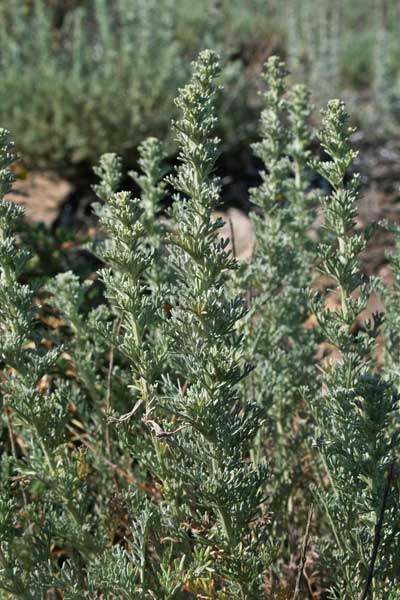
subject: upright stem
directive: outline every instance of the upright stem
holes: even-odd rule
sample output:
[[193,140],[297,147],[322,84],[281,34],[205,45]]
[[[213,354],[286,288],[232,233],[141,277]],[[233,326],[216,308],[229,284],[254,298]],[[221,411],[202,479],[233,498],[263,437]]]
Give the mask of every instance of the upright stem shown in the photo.
[[367,576],[363,590],[359,596],[359,600],[366,600],[373,580],[375,565],[381,540],[383,526],[384,514],[385,513],[387,500],[393,477],[394,471],[394,462],[392,462],[390,466],[382,499],[381,509],[375,527],[374,538],[370,561],[368,569]]

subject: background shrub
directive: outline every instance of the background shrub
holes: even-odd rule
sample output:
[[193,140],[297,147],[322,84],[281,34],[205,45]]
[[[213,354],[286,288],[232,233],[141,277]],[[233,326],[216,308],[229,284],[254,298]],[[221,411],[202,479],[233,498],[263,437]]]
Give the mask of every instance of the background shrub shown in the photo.
[[399,78],[398,22],[398,4],[393,0],[382,3],[340,0],[334,7],[326,0],[315,3],[311,0],[282,2],[275,0],[207,0],[194,4],[188,0],[71,0],[65,3],[54,0],[14,0],[0,5],[0,122],[5,122],[18,142],[18,148],[29,162],[36,166],[54,166],[65,172],[67,166],[83,162],[87,171],[103,152],[117,152],[133,161],[138,143],[147,135],[166,137],[169,132],[168,124],[175,113],[173,98],[188,76],[191,61],[203,47],[212,47],[222,55],[225,64],[221,77],[228,91],[218,108],[219,124],[225,146],[231,149],[255,134],[257,98],[255,76],[260,73],[263,61],[273,51],[287,57],[295,79],[309,83],[320,102],[347,89],[368,90],[372,102],[391,124],[398,119]]
[[[241,46],[249,32],[249,16],[239,28],[246,11],[237,0],[217,6],[212,0],[193,5],[189,0],[120,0],[116,1],[100,0],[70,4],[70,9],[60,14],[59,6],[40,0],[30,3],[22,0],[1,4],[0,11],[0,71],[3,84],[0,94],[0,121],[7,120],[22,153],[36,164],[65,166],[69,162],[96,161],[101,153],[116,151],[122,154],[133,151],[144,136],[151,134],[167,136],[170,119],[175,113],[173,98],[188,76],[191,60],[204,45],[219,48],[229,59],[221,79],[231,82],[225,105],[221,108],[222,126],[234,135],[237,142],[244,125],[248,125],[248,116],[243,119],[243,97],[250,89],[243,87],[244,63],[238,60]],[[255,2],[262,24],[268,13],[261,15],[261,2]]]

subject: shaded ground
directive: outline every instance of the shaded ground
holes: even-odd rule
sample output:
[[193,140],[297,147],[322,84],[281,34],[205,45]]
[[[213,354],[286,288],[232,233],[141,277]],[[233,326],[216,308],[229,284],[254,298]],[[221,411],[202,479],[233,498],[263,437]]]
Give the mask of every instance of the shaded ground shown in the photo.
[[16,169],[16,173],[17,179],[13,186],[12,192],[6,198],[24,206],[26,218],[30,223],[43,223],[50,227],[55,223],[59,216],[63,206],[66,202],[73,189],[72,184],[54,173],[49,171],[28,173],[22,169]]
[[[82,229],[93,224],[90,212],[90,203],[94,198],[91,189],[92,181],[80,182],[75,186],[70,182],[50,172],[28,172],[16,168],[17,179],[13,192],[8,198],[25,205],[27,220],[32,223],[43,222],[49,227],[61,226],[73,230]],[[354,136],[354,146],[360,151],[354,169],[359,171],[362,177],[363,191],[359,204],[359,226],[365,228],[372,222],[387,220],[400,223],[400,140],[385,141],[384,139],[369,140],[360,132]],[[248,155],[239,151],[236,155],[223,157],[221,171],[223,186],[223,208],[217,213],[227,221],[222,234],[230,237],[234,233],[236,255],[240,258],[250,257],[253,237],[250,223],[247,214],[253,209],[248,199],[248,188],[259,184],[258,166]],[[385,253],[392,245],[392,236],[382,228],[379,228],[363,257],[366,271],[377,273],[386,262]]]

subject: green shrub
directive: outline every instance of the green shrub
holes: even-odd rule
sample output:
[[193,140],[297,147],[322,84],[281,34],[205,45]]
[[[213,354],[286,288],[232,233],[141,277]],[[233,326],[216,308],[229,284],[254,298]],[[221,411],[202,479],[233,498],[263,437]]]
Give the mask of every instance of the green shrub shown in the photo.
[[[318,379],[315,375],[315,359],[317,341],[314,328],[307,328],[309,310],[305,290],[311,283],[316,249],[309,232],[315,216],[316,195],[311,188],[310,180],[311,172],[307,164],[310,154],[309,149],[313,134],[308,121],[312,110],[308,91],[301,85],[294,86],[288,93],[286,82],[287,73],[284,64],[276,57],[272,57],[265,66],[264,78],[267,88],[264,97],[265,108],[262,113],[260,127],[261,140],[252,147],[263,164],[262,185],[249,191],[252,202],[262,210],[261,214],[252,214],[255,234],[255,246],[252,259],[241,274],[241,283],[250,298],[250,308],[244,330],[248,360],[257,367],[247,380],[246,393],[260,405],[268,416],[267,424],[260,430],[254,450],[256,457],[261,455],[267,438],[269,447],[271,500],[270,509],[274,514],[275,526],[287,543],[287,527],[301,509],[298,492],[299,483],[304,476],[304,460],[307,453],[305,415],[300,388],[314,379],[317,390]],[[294,549],[289,546],[288,556]]]
[[[323,301],[314,297],[314,310],[325,339],[340,352],[340,360],[326,359],[323,371],[324,388],[319,396],[311,395],[310,402],[317,427],[316,446],[320,448],[330,484],[327,490],[323,485],[317,493],[318,500],[326,516],[334,543],[330,539],[325,552],[326,564],[334,575],[333,595],[339,593],[341,597],[357,598],[362,590],[367,590],[362,597],[383,597],[395,586],[399,571],[399,554],[396,542],[399,509],[397,484],[394,484],[398,441],[398,396],[391,381],[376,373],[374,362],[375,341],[383,318],[378,314],[356,326],[356,321],[367,305],[374,283],[363,275],[360,269],[358,257],[367,244],[363,234],[354,232],[357,210],[355,206],[360,182],[357,173],[346,184],[345,176],[356,155],[349,145],[349,138],[353,130],[348,127],[348,116],[342,103],[333,99],[324,113],[320,140],[329,160],[325,162],[318,161],[314,163],[316,169],[330,184],[333,192],[323,200],[325,226],[333,241],[320,246],[321,271],[331,279],[333,287],[339,298],[339,307],[334,310],[326,310]],[[370,570],[375,571],[375,580],[369,580]]]
[[388,131],[397,130],[400,122],[400,71],[399,66],[400,56],[396,56],[393,49],[397,47],[397,35],[389,31],[382,25],[376,36],[376,45],[374,67],[374,83],[373,90],[375,103],[380,112],[380,125],[383,130]]
[[[215,134],[220,66],[214,51],[201,52],[189,84],[181,89],[176,101],[179,117],[174,125],[180,160],[173,174],[165,177],[162,144],[152,137],[139,146],[140,172],[131,174],[142,196],[119,190],[122,180],[121,159],[109,152],[95,169],[99,179],[95,209],[100,226],[90,249],[103,262],[97,276],[83,282],[73,271],[56,275],[43,290],[38,282],[24,282],[28,254],[14,234],[23,210],[3,199],[13,180],[8,168],[15,157],[6,131],[0,133],[0,344],[2,400],[0,494],[0,599],[176,599],[203,598],[255,600],[302,594],[302,574],[312,528],[312,561],[321,574],[321,589],[331,587],[332,597],[394,600],[397,594],[400,554],[398,544],[398,400],[389,368],[384,377],[376,372],[373,356],[381,318],[355,325],[372,289],[359,270],[358,255],[365,246],[364,235],[354,232],[358,176],[346,183],[345,175],[353,159],[345,110],[340,101],[330,101],[319,136],[329,161],[311,161],[308,93],[301,85],[287,93],[284,65],[274,57],[265,68],[266,89],[259,141],[253,148],[263,163],[262,184],[250,194],[263,213],[253,219],[257,238],[253,264],[239,266],[226,241],[218,236],[223,222],[212,215],[220,199],[221,182],[214,174],[220,146]],[[323,201],[326,237],[316,261],[316,248],[308,232],[313,220],[316,195],[312,189],[310,168],[324,176],[333,190]],[[305,293],[316,265],[332,280],[340,307],[327,311],[323,299]],[[318,339],[338,350],[340,357],[318,366],[314,352]],[[171,187],[175,198],[167,220],[160,218],[160,203]],[[312,490],[319,504],[311,529],[305,524]],[[309,304],[315,310],[320,332],[309,329]],[[311,445],[321,449],[310,466]],[[246,306],[237,292],[253,300]],[[322,481],[314,490],[308,480]],[[304,557],[299,556],[304,537]]]
[[[372,0],[358,0],[351,2],[340,0],[333,5],[327,0],[316,3],[311,0],[291,0],[288,5],[289,9],[287,24],[287,51],[289,64],[294,75],[309,84],[319,104],[324,103],[333,95],[341,96],[352,96],[354,102],[360,101],[357,90],[369,91],[368,109],[353,117],[369,125],[373,122],[388,127],[394,116],[398,122],[399,102],[398,81],[399,77],[398,26],[398,3],[394,0],[379,2]],[[365,92],[361,101],[366,108]],[[382,113],[386,122],[383,124]]]
[[400,359],[400,318],[398,310],[398,304],[400,297],[400,231],[398,225],[385,223],[386,228],[394,235],[395,244],[394,249],[389,255],[390,264],[392,268],[393,281],[388,285],[380,280],[378,290],[384,305],[385,313],[385,319],[383,323],[384,343],[384,368],[389,378],[395,382],[398,390],[400,383],[400,373],[399,369]]
[[[0,5],[0,72],[3,83],[0,93],[0,122],[7,122],[18,143],[18,149],[32,166],[56,168],[69,175],[76,173],[76,163],[87,165],[98,160],[102,153],[115,151],[134,162],[136,148],[144,137],[154,135],[166,140],[170,132],[169,121],[177,114],[172,100],[189,75],[191,59],[204,47],[212,47],[222,54],[225,66],[220,77],[230,91],[220,99],[218,127],[223,134],[224,145],[234,148],[254,135],[255,125],[256,87],[254,79],[261,65],[260,54],[277,49],[287,57],[294,76],[309,84],[320,102],[341,91],[342,86],[371,88],[375,105],[381,117],[385,96],[390,97],[390,105],[383,108],[388,121],[398,118],[398,67],[396,2],[390,1],[386,20],[381,17],[382,10],[372,2],[340,2],[337,11],[325,0],[319,2],[292,0],[287,4],[273,0],[226,0],[219,2],[208,0],[194,4],[188,0],[89,0],[64,3],[45,0],[14,0]],[[173,155],[176,150],[170,136],[167,150]]]
[[[35,165],[55,166],[65,169],[71,162],[96,161],[105,152],[131,153],[146,135],[168,136],[171,117],[176,113],[173,102],[178,89],[187,79],[190,69],[190,61],[202,47],[213,45],[230,58],[221,79],[231,82],[231,94],[223,100],[221,125],[225,130],[225,140],[237,143],[249,123],[249,104],[242,99],[251,89],[245,83],[244,65],[235,59],[246,31],[241,29],[242,15],[248,13],[238,0],[218,6],[211,0],[194,5],[187,0],[117,0],[91,0],[68,10],[61,25],[55,28],[57,7],[41,0],[29,3],[24,0],[17,0],[0,6],[0,72],[3,84],[0,94],[0,121],[7,121],[23,155]],[[272,9],[260,11],[263,3],[257,2],[258,24],[266,24]]]
[[187,69],[182,62],[179,42],[175,39],[174,16],[168,9],[168,3],[150,2],[118,2],[114,10],[103,0],[95,0],[93,13],[90,7],[77,9],[69,13],[60,31],[53,28],[52,9],[40,0],[30,7],[24,0],[1,6],[0,20],[1,32],[1,74],[4,84],[1,100],[1,121],[8,115],[13,134],[19,138],[19,149],[36,163],[61,163],[68,161],[96,160],[101,153],[115,149],[126,151],[136,146],[145,133],[158,130],[165,131],[165,114],[169,120],[172,110],[172,98],[187,74]]
[[[236,598],[260,598],[267,558],[264,526],[258,526],[266,469],[253,467],[246,457],[260,417],[255,406],[241,403],[237,384],[249,372],[244,361],[241,339],[235,334],[235,322],[244,314],[240,300],[224,296],[226,274],[236,263],[215,236],[222,223],[212,220],[212,211],[218,201],[219,183],[211,176],[218,147],[211,133],[215,125],[215,79],[220,70],[214,54],[207,52],[201,55],[191,83],[182,90],[177,102],[183,117],[175,124],[183,163],[170,183],[183,196],[174,206],[174,227],[168,237],[168,260],[174,280],[157,278],[157,262],[163,260],[156,237],[165,231],[148,220],[156,212],[162,187],[158,143],[151,139],[141,147],[143,175],[134,175],[143,191],[142,201],[133,199],[129,192],[114,192],[120,180],[120,164],[114,155],[105,156],[97,172],[103,178],[96,190],[104,202],[95,209],[110,238],[93,247],[106,265],[100,272],[109,306],[84,311],[88,284],[81,285],[73,273],[60,274],[48,288],[70,330],[62,359],[71,361],[73,383],[66,388],[56,363],[60,350],[40,351],[42,333],[30,341],[35,322],[30,310],[32,291],[16,282],[16,267],[8,272],[8,256],[20,256],[13,244],[2,253],[2,271],[7,277],[0,291],[10,299],[1,308],[9,314],[1,320],[12,339],[0,348],[5,367],[13,369],[2,389],[10,399],[10,418],[23,440],[28,459],[5,461],[4,476],[23,478],[15,494],[22,502],[7,529],[3,545],[2,588],[16,597],[43,597],[52,590],[64,591],[64,597],[81,597],[85,590],[95,597],[185,597],[184,588],[195,594],[207,589]],[[26,297],[20,308],[24,335],[12,336],[17,293]],[[109,347],[119,350],[114,370],[106,361]],[[23,536],[14,535],[23,513],[27,529]],[[45,385],[40,378],[51,368],[55,370],[54,380]],[[112,500],[117,493],[117,509],[124,517],[111,518]],[[20,209],[3,203],[5,218]],[[54,543],[66,560],[59,563]],[[28,411],[28,401],[34,402],[35,415]],[[38,372],[28,368],[31,355]],[[3,221],[5,235],[10,225]],[[29,378],[33,387],[25,389]],[[33,544],[38,552],[28,551]]]

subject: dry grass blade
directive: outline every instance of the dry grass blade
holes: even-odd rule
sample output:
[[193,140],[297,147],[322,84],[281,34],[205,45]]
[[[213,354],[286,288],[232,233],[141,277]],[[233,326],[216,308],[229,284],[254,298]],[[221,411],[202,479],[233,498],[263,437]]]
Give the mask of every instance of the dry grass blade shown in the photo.
[[309,534],[313,513],[313,506],[311,506],[308,515],[307,523],[302,548],[301,556],[296,583],[293,600],[299,600],[300,591],[300,587],[305,565],[307,556],[307,552],[309,540]]

